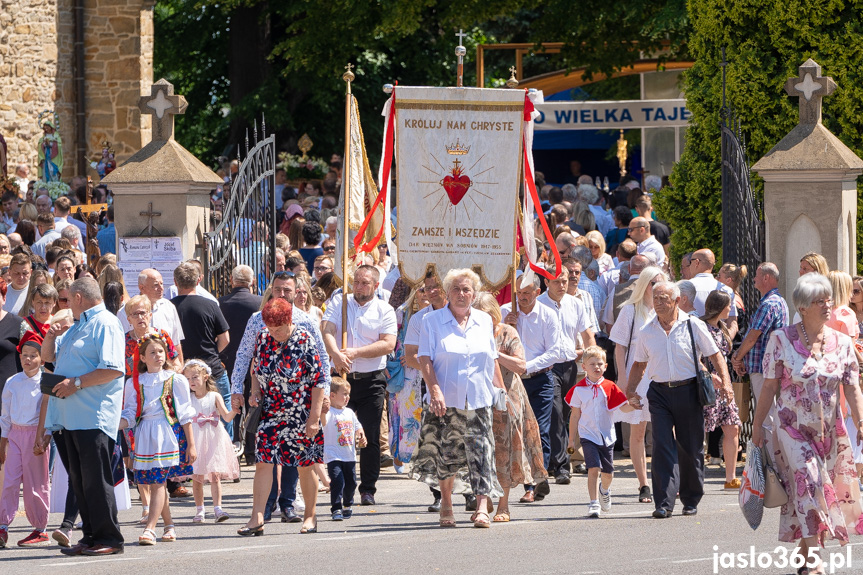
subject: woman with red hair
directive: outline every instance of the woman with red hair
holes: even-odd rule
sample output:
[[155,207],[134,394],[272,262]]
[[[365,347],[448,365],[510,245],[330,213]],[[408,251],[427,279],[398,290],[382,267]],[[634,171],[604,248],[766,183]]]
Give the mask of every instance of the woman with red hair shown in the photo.
[[261,406],[260,422],[257,427],[255,448],[256,464],[253,492],[253,512],[248,524],[237,532],[243,536],[263,535],[265,506],[273,481],[273,465],[298,467],[300,482],[305,504],[305,514],[301,533],[314,533],[318,530],[315,510],[318,487],[314,464],[323,462],[323,437],[320,425],[320,418],[326,383],[321,359],[317,352],[312,334],[301,326],[292,324],[292,304],[279,298],[268,301],[262,310],[262,318],[266,326],[257,337],[250,401],[251,406]]

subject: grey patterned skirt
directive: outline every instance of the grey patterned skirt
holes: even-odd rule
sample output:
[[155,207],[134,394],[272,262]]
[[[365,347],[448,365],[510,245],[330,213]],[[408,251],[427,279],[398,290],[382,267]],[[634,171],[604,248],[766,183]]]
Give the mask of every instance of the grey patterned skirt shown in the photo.
[[448,408],[444,416],[437,417],[426,404],[423,408],[419,445],[412,459],[411,477],[436,488],[441,480],[455,478],[453,492],[489,496],[500,496],[503,492],[497,479],[494,442],[492,408],[488,407],[471,410]]

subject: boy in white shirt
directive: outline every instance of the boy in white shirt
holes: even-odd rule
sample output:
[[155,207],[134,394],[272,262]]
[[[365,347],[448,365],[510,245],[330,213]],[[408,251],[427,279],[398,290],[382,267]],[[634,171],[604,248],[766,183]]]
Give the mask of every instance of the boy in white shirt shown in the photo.
[[357,485],[356,478],[356,447],[365,447],[366,441],[363,429],[354,411],[347,407],[350,397],[350,385],[343,377],[333,377],[330,389],[330,407],[327,413],[322,416],[324,441],[324,461],[327,466],[330,479],[331,509],[332,519],[338,521],[351,517],[353,500]]
[[[586,377],[577,383],[567,394],[565,400],[571,406],[569,452],[575,452],[574,437],[579,436],[584,456],[584,462],[588,469],[588,488],[590,499],[587,517],[598,518],[602,512],[608,512],[611,508],[610,487],[613,476],[613,449],[616,439],[613,416],[617,413],[632,412],[635,408],[627,402],[626,396],[614,382],[605,379],[603,375],[607,367],[605,350],[598,346],[592,346],[585,349],[582,359]],[[597,501],[597,483],[601,473],[601,484]]]

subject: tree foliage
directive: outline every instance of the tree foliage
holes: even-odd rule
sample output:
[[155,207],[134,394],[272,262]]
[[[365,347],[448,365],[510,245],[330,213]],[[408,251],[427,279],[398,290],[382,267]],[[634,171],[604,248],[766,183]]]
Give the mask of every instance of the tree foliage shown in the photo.
[[[822,66],[823,74],[834,78],[839,87],[833,95],[824,99],[823,124],[859,155],[863,154],[863,132],[860,125],[863,106],[863,3],[834,0],[799,0],[792,2],[745,0],[690,0],[688,7],[692,28],[688,46],[696,64],[684,74],[686,99],[692,118],[684,151],[671,176],[672,187],[661,191],[655,201],[656,208],[675,230],[671,253],[677,260],[684,253],[707,246],[719,255],[721,248],[721,188],[719,111],[721,106],[721,47],[727,46],[727,100],[740,117],[747,139],[747,151],[751,164],[762,157],[798,123],[797,100],[786,95],[783,86],[787,78],[797,76],[798,66],[811,57]],[[858,215],[858,261],[863,248],[863,228]],[[756,178],[754,185],[758,197],[763,194],[763,183]],[[863,189],[858,185],[858,197]]]

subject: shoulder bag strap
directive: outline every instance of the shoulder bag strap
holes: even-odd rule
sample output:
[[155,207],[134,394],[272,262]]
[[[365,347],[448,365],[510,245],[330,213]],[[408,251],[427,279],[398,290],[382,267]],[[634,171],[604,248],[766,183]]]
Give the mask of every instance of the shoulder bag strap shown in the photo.
[[698,351],[695,344],[693,332],[691,325],[691,320],[687,317],[687,326],[689,333],[692,347],[693,351],[693,358],[696,376],[697,376],[700,371],[699,366],[698,355]]
[[635,315],[637,311],[633,305],[633,315],[631,323],[629,335],[629,339],[625,355],[624,370],[628,362],[628,358],[631,350],[631,346],[633,335],[634,327]]

